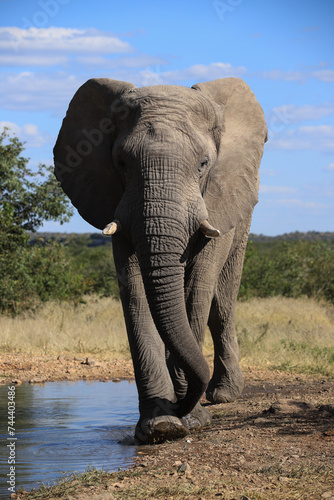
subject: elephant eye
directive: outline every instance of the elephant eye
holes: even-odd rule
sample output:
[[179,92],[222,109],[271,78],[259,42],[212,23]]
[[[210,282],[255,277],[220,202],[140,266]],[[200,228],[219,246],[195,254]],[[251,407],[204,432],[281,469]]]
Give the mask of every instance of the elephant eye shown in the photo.
[[209,160],[210,159],[207,158],[203,159],[198,168],[199,169],[197,169],[200,176],[204,174],[203,173],[205,170],[209,162]]

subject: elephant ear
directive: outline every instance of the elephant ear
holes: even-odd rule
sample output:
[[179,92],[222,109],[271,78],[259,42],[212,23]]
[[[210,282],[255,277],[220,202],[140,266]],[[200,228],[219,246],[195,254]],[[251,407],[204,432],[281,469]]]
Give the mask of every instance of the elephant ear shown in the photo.
[[112,147],[115,136],[115,127],[114,118],[115,112],[127,114],[120,102],[121,95],[135,87],[130,83],[103,78],[89,80],[82,86],[78,90],[70,103],[54,148],[55,175],[60,182],[63,189],[84,219],[97,228],[102,229],[113,219],[114,212],[123,194],[123,186],[120,177],[112,163]]
[[267,129],[262,108],[246,83],[238,78],[227,78],[198,84],[191,87],[204,93],[220,107],[223,118],[223,126],[216,140],[218,144],[218,158],[215,166],[211,169],[204,196],[209,215],[209,221],[224,234],[234,227],[243,219],[252,213],[254,207],[258,201],[259,176],[258,171],[263,152],[263,148],[267,138]]

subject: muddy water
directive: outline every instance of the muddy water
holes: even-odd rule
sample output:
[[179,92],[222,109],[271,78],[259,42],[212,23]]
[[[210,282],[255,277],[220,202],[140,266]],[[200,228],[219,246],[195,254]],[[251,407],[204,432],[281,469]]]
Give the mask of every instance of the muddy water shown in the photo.
[[63,472],[83,472],[88,466],[111,471],[126,467],[131,462],[130,457],[136,456],[136,448],[133,443],[134,427],[138,419],[137,391],[135,384],[124,381],[118,383],[112,382],[79,382],[51,382],[40,385],[24,384],[15,387],[15,434],[9,434],[8,423],[8,401],[12,399],[8,393],[8,386],[0,386],[0,422],[1,436],[0,459],[1,464],[0,489],[0,498],[8,498],[10,493],[7,482],[11,464],[15,465],[15,485],[17,490],[23,486],[27,489],[38,486],[38,483],[51,484],[56,480],[63,477]]

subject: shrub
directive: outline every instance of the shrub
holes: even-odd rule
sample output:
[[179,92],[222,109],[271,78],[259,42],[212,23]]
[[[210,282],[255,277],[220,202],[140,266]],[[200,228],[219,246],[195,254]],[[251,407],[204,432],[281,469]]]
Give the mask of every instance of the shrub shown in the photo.
[[317,241],[296,241],[292,242],[282,242],[269,246],[265,244],[249,242],[247,247],[239,295],[243,299],[254,297],[265,297],[279,295],[297,298],[305,295],[309,297],[324,298],[329,301],[334,302],[334,248],[333,243]]
[[66,249],[58,244],[53,243],[42,246],[40,245],[32,247],[26,246],[18,247],[9,256],[7,252],[3,252],[0,257],[0,273],[2,277],[0,284],[0,310],[4,313],[16,314],[25,309],[35,306],[37,302],[44,302],[51,299],[79,301],[86,290],[86,284],[83,276],[74,270],[71,260]]

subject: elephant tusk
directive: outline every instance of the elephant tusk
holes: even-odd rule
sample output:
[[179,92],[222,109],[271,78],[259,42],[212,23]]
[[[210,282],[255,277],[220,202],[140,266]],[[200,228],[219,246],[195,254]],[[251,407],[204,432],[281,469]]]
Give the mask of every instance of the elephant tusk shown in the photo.
[[114,220],[106,226],[105,227],[102,232],[105,235],[112,235],[121,230],[122,228],[120,223],[118,220]]
[[201,222],[200,227],[200,231],[208,238],[215,238],[220,236],[220,231],[211,226],[207,220],[205,220]]

